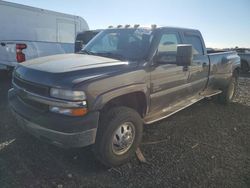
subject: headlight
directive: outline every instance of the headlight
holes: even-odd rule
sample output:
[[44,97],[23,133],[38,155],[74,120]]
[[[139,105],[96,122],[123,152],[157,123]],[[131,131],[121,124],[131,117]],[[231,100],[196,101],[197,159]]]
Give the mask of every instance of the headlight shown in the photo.
[[76,91],[60,89],[55,88],[51,88],[50,91],[50,96],[56,98],[69,100],[73,101],[77,101],[86,100],[86,96],[84,92],[82,91]]

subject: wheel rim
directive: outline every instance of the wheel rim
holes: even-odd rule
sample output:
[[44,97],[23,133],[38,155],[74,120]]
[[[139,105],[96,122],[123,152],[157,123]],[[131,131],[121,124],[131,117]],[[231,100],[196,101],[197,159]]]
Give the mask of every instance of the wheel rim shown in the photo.
[[116,130],[113,136],[112,147],[113,152],[117,155],[121,155],[127,152],[131,147],[134,141],[135,135],[135,128],[133,123],[131,122],[126,122],[122,124],[121,124]]
[[235,92],[236,82],[235,78],[233,78],[233,79],[229,86],[229,99],[232,100]]

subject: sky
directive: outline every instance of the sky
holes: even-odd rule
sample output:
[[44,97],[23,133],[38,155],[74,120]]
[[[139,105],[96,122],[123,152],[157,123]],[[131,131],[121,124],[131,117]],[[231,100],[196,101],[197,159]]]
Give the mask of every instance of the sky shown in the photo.
[[192,28],[200,30],[202,33],[207,47],[219,48],[244,47],[250,48],[250,0],[178,0],[104,0],[100,1],[96,0],[44,0],[40,1],[34,0],[7,0],[7,1],[36,7],[80,16],[86,20],[91,30],[92,29],[101,29],[106,28],[111,25],[115,26],[121,24],[123,25],[128,24],[136,24],[147,25],[156,24],[160,26],[172,26]]

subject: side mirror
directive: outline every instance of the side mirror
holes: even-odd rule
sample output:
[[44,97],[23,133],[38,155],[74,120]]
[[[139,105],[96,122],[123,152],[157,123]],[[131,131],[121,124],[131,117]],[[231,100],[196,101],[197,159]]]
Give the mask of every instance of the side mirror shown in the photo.
[[179,45],[178,44],[177,49],[176,64],[179,66],[190,66],[193,60],[193,58],[192,45],[188,44],[181,44],[183,45]]

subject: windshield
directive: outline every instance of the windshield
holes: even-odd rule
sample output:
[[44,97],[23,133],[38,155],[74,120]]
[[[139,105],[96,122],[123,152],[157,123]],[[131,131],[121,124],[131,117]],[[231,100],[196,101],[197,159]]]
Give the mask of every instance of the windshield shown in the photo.
[[141,29],[109,29],[102,32],[98,35],[91,41],[86,46],[81,52],[92,55],[97,55],[122,60],[144,60],[148,52],[152,39],[152,31],[148,29],[144,29],[140,28]]

